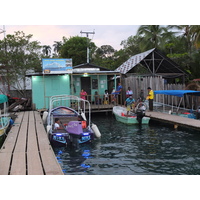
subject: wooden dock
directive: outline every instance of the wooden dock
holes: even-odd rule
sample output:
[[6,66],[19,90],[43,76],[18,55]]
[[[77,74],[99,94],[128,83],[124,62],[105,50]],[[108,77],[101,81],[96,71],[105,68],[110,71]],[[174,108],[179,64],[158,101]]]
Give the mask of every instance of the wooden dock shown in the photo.
[[17,114],[14,125],[9,132],[7,137],[5,141],[0,150],[0,175],[63,175],[62,170],[57,160],[50,144],[39,112],[35,111],[24,111],[26,112],[21,112]]
[[176,115],[166,114],[168,113],[156,112],[146,112],[146,116],[151,118],[152,119],[163,122],[171,124],[175,125],[174,126],[174,128],[178,128],[178,126],[200,130],[200,120],[193,119],[180,116]]

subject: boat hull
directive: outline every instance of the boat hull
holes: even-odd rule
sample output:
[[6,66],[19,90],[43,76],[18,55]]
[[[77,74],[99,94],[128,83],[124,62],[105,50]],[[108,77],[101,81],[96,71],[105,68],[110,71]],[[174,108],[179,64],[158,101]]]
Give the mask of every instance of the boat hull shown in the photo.
[[[120,116],[116,114],[115,113],[115,117],[117,121],[127,124],[131,124],[129,125],[134,124],[139,124],[138,119],[137,121],[137,117],[130,117]],[[143,117],[142,120],[142,124],[149,124],[149,122],[150,118],[148,117]]]
[[82,144],[90,142],[94,139],[93,133],[87,133],[87,135],[84,135],[84,133],[80,135],[75,135],[67,133],[51,133],[53,134],[49,134],[49,139],[52,146],[60,147],[67,146],[73,146],[77,147],[80,144]]

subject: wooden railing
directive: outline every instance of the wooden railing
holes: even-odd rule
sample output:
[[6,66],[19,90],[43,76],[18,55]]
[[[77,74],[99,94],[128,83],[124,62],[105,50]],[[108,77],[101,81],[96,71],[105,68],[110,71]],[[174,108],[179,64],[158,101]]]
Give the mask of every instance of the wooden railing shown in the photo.
[[105,99],[104,95],[87,95],[86,99],[90,102],[91,106],[91,111],[94,112],[103,111],[101,112],[106,111],[112,111],[113,106],[117,105],[121,105],[123,104],[121,100],[121,94],[117,95],[115,99],[112,94],[109,94],[107,99],[106,97]]
[[103,95],[87,95],[86,98],[92,105],[105,105],[113,103],[114,105],[114,103],[117,104],[121,104],[121,94],[120,94],[115,97],[113,96],[115,95],[110,94],[109,93],[108,98],[104,98],[106,97]]

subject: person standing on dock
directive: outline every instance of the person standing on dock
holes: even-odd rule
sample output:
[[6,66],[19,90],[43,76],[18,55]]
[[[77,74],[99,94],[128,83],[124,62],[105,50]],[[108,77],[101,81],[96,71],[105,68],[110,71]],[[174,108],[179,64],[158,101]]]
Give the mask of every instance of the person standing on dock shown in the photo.
[[[85,92],[83,88],[80,93],[80,98],[83,98],[81,99],[86,100],[87,98],[87,93],[86,90]],[[84,102],[82,101],[81,101],[81,108],[82,110],[84,106]]]
[[149,99],[149,111],[153,111],[153,102],[154,96],[154,92],[150,87],[146,88],[148,89],[148,94],[146,98],[148,101]]
[[108,90],[105,90],[104,97],[104,104],[108,104],[109,102],[109,95]]
[[82,89],[80,93],[80,98],[84,99],[85,100],[86,100],[87,94],[87,92]]
[[112,102],[117,102],[118,104],[118,96],[121,92],[122,90],[122,86],[120,82],[119,81],[117,88],[115,92],[112,92]]
[[133,95],[133,92],[129,86],[128,89],[126,92],[126,98],[127,98],[131,95]]

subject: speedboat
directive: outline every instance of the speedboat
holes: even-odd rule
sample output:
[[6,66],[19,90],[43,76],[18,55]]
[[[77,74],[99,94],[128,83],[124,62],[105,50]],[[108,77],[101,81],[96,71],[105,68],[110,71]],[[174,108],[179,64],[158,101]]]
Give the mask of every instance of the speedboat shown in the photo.
[[[47,131],[50,141],[53,146],[73,146],[77,147],[79,145],[87,142],[91,142],[95,137],[99,137],[101,136],[100,132],[98,128],[95,124],[91,123],[91,115],[90,102],[73,95],[57,95],[50,98],[49,108],[49,112],[44,112],[43,117],[43,122],[47,121]],[[55,129],[54,127],[55,121],[59,119],[60,123],[60,129]]]
[[7,113],[8,107],[8,99],[6,95],[0,94],[0,145],[5,138],[6,131],[9,126],[10,122],[10,118],[11,119],[9,116],[8,111]]
[[126,107],[118,106],[114,106],[113,109],[113,113],[115,116],[116,120],[123,123],[132,125],[133,124],[149,124],[150,117],[145,117],[146,104],[142,102],[141,102],[139,103],[138,103],[135,109],[135,114],[134,112],[130,112],[130,114],[126,115],[127,111]]

